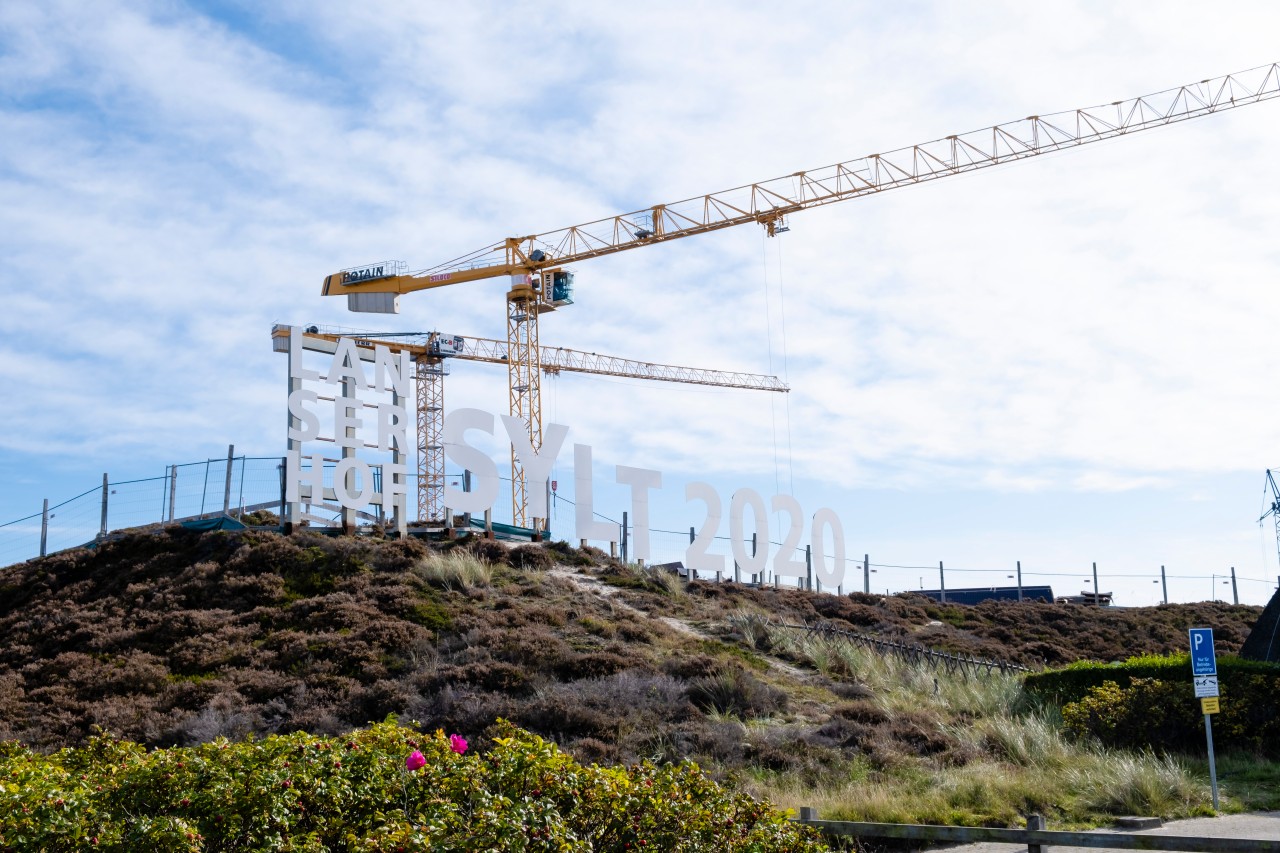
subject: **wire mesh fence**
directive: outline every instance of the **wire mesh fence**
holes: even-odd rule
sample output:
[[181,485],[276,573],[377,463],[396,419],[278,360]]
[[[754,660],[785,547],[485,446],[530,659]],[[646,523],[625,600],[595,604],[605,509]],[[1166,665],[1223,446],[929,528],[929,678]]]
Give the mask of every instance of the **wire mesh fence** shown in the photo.
[[[70,498],[33,509],[29,515],[0,524],[0,567],[86,544],[114,531],[223,514],[239,517],[258,509],[281,510],[284,458],[229,455],[223,458],[170,465],[159,476],[115,481],[105,474],[102,483]],[[755,575],[738,570],[731,555],[725,557],[725,570],[717,576],[704,574],[699,580],[737,581],[844,594],[863,591],[882,594],[924,590],[936,595],[939,590],[1007,590],[1052,585],[1054,597],[1084,597],[1115,585],[1124,590],[1121,603],[1140,606],[1183,601],[1265,602],[1280,585],[1280,580],[1237,574],[1233,568],[1168,572],[1161,566],[1145,571],[1109,571],[1095,567],[1060,568],[946,566],[942,563],[927,566],[874,562],[865,554],[859,559],[851,553],[844,567],[844,583],[826,590],[816,578],[775,574],[772,566],[781,543],[751,540],[742,543],[747,554],[763,548],[770,556]],[[692,531],[648,528],[652,563],[683,561]],[[574,500],[552,493],[551,526],[554,538],[571,539]],[[634,551],[635,530],[624,510],[609,514],[594,512],[596,518],[617,525],[616,541],[620,557]],[[416,473],[408,473],[410,502],[417,491]],[[724,552],[731,552],[728,536],[716,536]],[[461,485],[461,473],[448,478],[453,485]]]
[[31,514],[0,525],[0,565],[8,565],[45,554],[84,545],[112,531],[221,514],[242,515],[256,507],[268,506],[278,508],[281,492],[281,457],[231,457],[167,466],[163,474],[154,477],[112,481],[105,473],[102,484],[61,502],[49,503]]

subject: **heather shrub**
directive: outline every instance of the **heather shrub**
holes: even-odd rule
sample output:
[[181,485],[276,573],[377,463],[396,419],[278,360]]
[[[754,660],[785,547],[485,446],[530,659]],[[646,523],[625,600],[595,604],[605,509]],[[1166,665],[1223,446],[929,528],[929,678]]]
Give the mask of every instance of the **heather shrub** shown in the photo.
[[498,541],[477,536],[472,536],[465,543],[466,550],[483,562],[496,565],[508,563],[509,548]]
[[546,570],[555,566],[556,560],[555,554],[538,544],[522,544],[510,550],[507,556],[508,563],[514,567],[527,570]]
[[749,672],[737,669],[729,669],[716,674],[695,679],[687,686],[687,696],[692,703],[702,710],[734,715],[743,718],[765,716],[784,709],[787,704],[787,694],[761,681]]
[[592,552],[601,553],[596,549],[578,549],[564,541],[553,541],[545,544],[545,548],[553,554],[556,561],[564,565],[579,567],[593,566],[597,564],[597,559]]

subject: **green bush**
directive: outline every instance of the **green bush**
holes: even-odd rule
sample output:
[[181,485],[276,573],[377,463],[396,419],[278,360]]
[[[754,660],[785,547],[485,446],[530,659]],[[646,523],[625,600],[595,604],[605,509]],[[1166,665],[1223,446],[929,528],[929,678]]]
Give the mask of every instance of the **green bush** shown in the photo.
[[[149,751],[136,744],[98,736],[83,747],[43,756],[11,743],[0,745],[0,851],[80,851],[309,851],[540,850],[804,851],[825,849],[812,831],[793,823],[766,805],[720,787],[691,763],[658,767],[646,763],[628,768],[583,767],[555,746],[509,724],[499,723],[488,753],[457,755],[442,732],[426,737],[389,721],[334,739],[300,733],[235,743],[219,740],[197,747]],[[416,749],[426,761],[417,771],[407,770],[405,760]]]
[[[1143,657],[1116,665],[1073,665],[1064,669],[1026,677],[1025,689],[1036,700],[1061,703],[1065,730],[1078,737],[1092,737],[1110,747],[1145,748],[1176,752],[1198,752],[1204,748],[1203,714],[1195,697],[1187,654],[1165,658]],[[1215,744],[1224,751],[1239,750],[1280,757],[1280,666],[1225,657],[1218,660],[1221,711],[1213,719]]]
[[[1029,675],[1024,678],[1024,690],[1031,699],[1041,703],[1062,705],[1081,700],[1092,688],[1101,686],[1105,681],[1115,681],[1119,687],[1127,687],[1134,677],[1176,682],[1184,681],[1190,688],[1192,677],[1188,652],[1164,656],[1150,655],[1130,658],[1121,663],[1076,662],[1063,667]],[[1241,659],[1231,654],[1217,657],[1219,683],[1225,697],[1229,685],[1263,683],[1268,680],[1280,683],[1280,664]],[[1245,689],[1231,689],[1237,695],[1244,695]]]

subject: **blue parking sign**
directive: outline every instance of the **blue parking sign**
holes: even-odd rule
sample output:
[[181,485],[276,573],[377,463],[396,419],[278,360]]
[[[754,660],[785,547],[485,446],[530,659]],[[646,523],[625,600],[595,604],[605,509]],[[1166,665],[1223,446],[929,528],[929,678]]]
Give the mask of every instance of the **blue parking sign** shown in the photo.
[[1193,676],[1217,675],[1216,658],[1214,650],[1212,628],[1194,628],[1189,630]]

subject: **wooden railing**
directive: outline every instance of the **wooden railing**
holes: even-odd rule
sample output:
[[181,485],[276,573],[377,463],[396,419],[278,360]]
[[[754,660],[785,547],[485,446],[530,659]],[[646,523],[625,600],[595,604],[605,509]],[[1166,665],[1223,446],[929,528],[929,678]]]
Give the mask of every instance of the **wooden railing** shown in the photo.
[[1042,853],[1049,846],[1168,851],[1184,851],[1188,853],[1280,853],[1280,840],[1272,840],[1126,833],[1063,831],[1045,830],[1042,816],[1034,815],[1028,816],[1028,828],[1022,829],[879,823],[819,820],[815,809],[802,807],[798,822],[811,826],[828,836],[915,841],[921,845],[990,842],[1025,845],[1030,853]]

